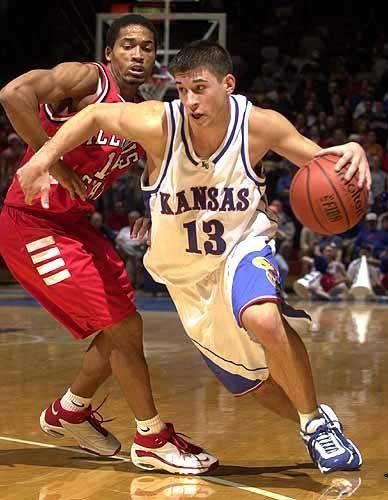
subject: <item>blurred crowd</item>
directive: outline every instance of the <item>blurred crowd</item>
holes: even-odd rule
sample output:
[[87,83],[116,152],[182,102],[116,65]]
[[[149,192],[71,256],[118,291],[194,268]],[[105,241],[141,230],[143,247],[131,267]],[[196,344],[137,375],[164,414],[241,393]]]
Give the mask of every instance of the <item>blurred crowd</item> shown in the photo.
[[[349,20],[311,16],[306,23],[306,12],[298,8],[296,2],[275,2],[263,11],[261,27],[245,38],[237,36],[238,30],[232,23],[233,16],[228,17],[228,47],[232,54],[239,83],[238,92],[245,94],[258,106],[277,110],[288,118],[299,131],[323,147],[355,141],[363,145],[368,156],[372,174],[372,184],[367,215],[358,225],[343,235],[323,236],[301,227],[291,211],[288,197],[291,180],[297,168],[272,152],[264,158],[262,165],[267,177],[269,203],[279,219],[279,229],[277,237],[278,260],[285,294],[293,289],[292,284],[304,279],[303,286],[293,288],[303,297],[314,297],[326,300],[338,300],[348,297],[354,283],[359,277],[360,261],[366,262],[373,293],[381,296],[388,295],[388,38],[385,32],[377,29],[372,31],[355,15],[353,26]],[[144,165],[140,165],[119,179],[96,203],[96,211],[91,218],[93,225],[110,239],[126,262],[128,271],[136,287],[141,288],[144,282],[142,259],[146,246],[145,242],[132,241],[128,227],[133,220],[144,212],[139,180]],[[12,129],[2,109],[0,115],[0,205],[25,150],[25,144]],[[221,11],[228,8],[228,2],[208,2],[207,9],[212,6]],[[236,23],[243,14],[234,8]],[[175,93],[169,89],[167,99],[174,99]],[[251,52],[253,41],[257,52]]]

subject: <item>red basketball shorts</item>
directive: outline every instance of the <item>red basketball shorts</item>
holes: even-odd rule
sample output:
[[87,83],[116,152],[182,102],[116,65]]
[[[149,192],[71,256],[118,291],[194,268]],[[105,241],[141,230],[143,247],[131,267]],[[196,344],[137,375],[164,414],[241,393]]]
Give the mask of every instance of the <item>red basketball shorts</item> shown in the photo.
[[0,251],[10,271],[23,287],[49,312],[77,338],[84,338],[98,331],[118,323],[135,312],[134,294],[122,261],[109,242],[89,224],[86,214],[54,214],[49,212],[35,215],[31,212],[4,206],[0,218]]

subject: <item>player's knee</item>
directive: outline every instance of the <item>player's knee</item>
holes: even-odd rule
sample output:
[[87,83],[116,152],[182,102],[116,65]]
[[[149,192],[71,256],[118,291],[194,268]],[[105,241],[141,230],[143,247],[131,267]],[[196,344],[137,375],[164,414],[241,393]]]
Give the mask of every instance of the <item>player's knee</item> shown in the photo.
[[261,343],[265,348],[269,349],[278,347],[287,341],[281,316],[277,304],[272,303],[268,303],[258,304],[248,307],[244,312],[242,316],[242,321],[249,334]]
[[116,324],[106,329],[106,333],[110,336],[113,345],[122,349],[127,349],[142,346],[143,334],[143,323],[142,318],[138,312],[135,313]]

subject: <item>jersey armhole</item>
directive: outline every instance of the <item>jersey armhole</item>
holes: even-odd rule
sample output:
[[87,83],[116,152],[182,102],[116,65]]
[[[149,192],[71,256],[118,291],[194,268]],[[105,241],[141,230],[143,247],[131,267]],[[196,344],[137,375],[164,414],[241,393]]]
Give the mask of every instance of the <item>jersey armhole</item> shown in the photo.
[[251,164],[249,156],[249,119],[252,108],[251,102],[247,101],[246,106],[244,111],[242,127],[241,131],[242,133],[241,158],[247,175],[259,188],[265,185],[265,176],[262,177],[258,176]]

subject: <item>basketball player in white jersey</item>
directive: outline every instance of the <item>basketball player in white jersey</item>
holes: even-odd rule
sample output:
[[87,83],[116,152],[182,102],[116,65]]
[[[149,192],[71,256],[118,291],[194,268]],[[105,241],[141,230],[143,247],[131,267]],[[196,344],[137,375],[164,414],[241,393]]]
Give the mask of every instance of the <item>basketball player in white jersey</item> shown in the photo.
[[[170,69],[175,78],[180,99],[171,103],[149,102],[138,104],[91,105],[71,119],[18,173],[28,203],[48,187],[49,169],[61,155],[86,141],[100,129],[124,136],[141,144],[147,153],[148,169],[143,178],[143,189],[150,207],[152,219],[151,245],[145,257],[145,265],[155,279],[167,285],[186,331],[220,381],[236,396],[254,390],[265,406],[284,416],[300,421],[301,434],[313,461],[322,472],[358,468],[362,462],[360,453],[352,442],[345,438],[335,413],[327,406],[318,407],[308,355],[300,338],[291,325],[308,320],[305,313],[290,312],[281,299],[277,264],[274,258],[274,238],[277,223],[267,209],[264,175],[253,168],[270,149],[301,167],[316,154],[323,154],[318,146],[303,136],[281,115],[273,111],[254,107],[245,97],[233,94],[235,83],[229,54],[217,43],[201,40],[186,46],[173,60]],[[328,150],[339,156],[338,168],[350,161],[349,178],[358,170],[361,184],[370,185],[370,173],[365,154],[357,143],[350,143]]]

